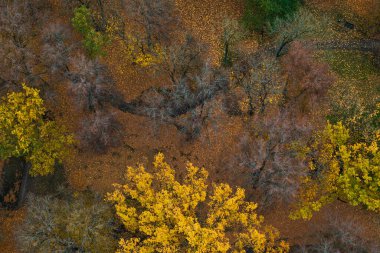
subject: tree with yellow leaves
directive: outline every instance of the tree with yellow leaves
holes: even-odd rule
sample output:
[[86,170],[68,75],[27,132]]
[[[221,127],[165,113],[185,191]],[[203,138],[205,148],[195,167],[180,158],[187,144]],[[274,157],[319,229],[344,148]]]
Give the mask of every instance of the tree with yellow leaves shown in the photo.
[[116,36],[112,37],[114,41],[118,48],[120,54],[127,59],[133,63],[143,68],[147,67],[151,67],[155,65],[160,64],[163,60],[164,55],[164,51],[163,47],[158,44],[153,44],[152,48],[144,50],[144,46],[140,40],[136,37],[127,33],[123,38],[117,37]]
[[23,84],[23,91],[9,93],[0,104],[0,159],[6,159],[13,157],[21,157],[32,164],[30,172],[32,176],[41,175],[45,175],[52,172],[56,161],[62,161],[62,159],[67,152],[67,146],[73,143],[73,137],[64,133],[63,128],[59,126],[53,121],[44,121],[43,117],[46,110],[43,105],[43,101],[39,94],[39,90],[27,86]]
[[197,167],[190,163],[187,164],[187,175],[182,184],[175,179],[175,172],[164,160],[164,155],[160,152],[154,159],[154,173],[150,173],[141,165],[137,167],[128,167],[126,174],[127,183],[123,185],[115,185],[116,190],[107,194],[107,199],[114,203],[117,215],[123,223],[130,237],[120,239],[118,253],[135,252],[217,252],[246,252],[249,248],[255,252],[287,252],[289,247],[286,242],[278,240],[279,234],[276,229],[263,225],[263,217],[256,214],[257,204],[245,201],[244,189],[238,188],[234,191],[228,184],[213,184],[211,194],[207,192],[208,186],[206,182],[208,174],[205,169]]
[[374,142],[369,144],[365,143],[349,143],[349,131],[340,122],[334,125],[328,124],[324,131],[318,136],[309,151],[314,154],[310,164],[310,175],[304,179],[304,186],[300,194],[301,200],[297,209],[289,216],[293,219],[310,219],[315,211],[320,210],[324,205],[332,202],[338,198],[354,206],[361,205],[372,211],[380,212],[380,150],[378,146],[380,139],[380,133],[375,134]]

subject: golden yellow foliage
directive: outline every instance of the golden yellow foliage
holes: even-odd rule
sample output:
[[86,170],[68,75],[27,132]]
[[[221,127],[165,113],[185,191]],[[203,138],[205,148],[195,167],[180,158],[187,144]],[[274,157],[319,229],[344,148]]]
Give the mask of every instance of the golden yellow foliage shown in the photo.
[[128,167],[126,174],[127,183],[123,185],[115,185],[116,191],[107,194],[107,200],[113,202],[118,216],[132,237],[120,239],[118,253],[133,252],[200,252],[246,252],[245,249],[250,248],[255,252],[288,252],[289,247],[286,242],[278,240],[279,234],[274,228],[263,225],[263,217],[256,214],[257,204],[245,201],[244,189],[238,188],[234,191],[228,184],[213,184],[211,193],[208,194],[207,178],[208,174],[205,169],[197,167],[190,163],[187,164],[187,175],[182,184],[175,179],[175,172],[164,160],[164,155],[160,152],[154,159],[154,173],[147,172],[143,166],[133,167]]
[[342,199],[355,206],[360,205],[364,206],[369,210],[380,212],[380,151],[378,147],[380,136],[376,135],[375,140],[370,144],[362,143],[348,144],[349,134],[348,130],[340,122],[335,125],[328,124],[324,131],[320,134],[314,144],[312,145],[311,150],[319,153],[313,162],[310,162],[310,171],[317,175],[305,177],[304,186],[300,194],[300,202],[297,209],[289,216],[293,219],[310,219],[315,211],[320,210],[322,206],[333,201],[338,198]]
[[163,50],[161,46],[157,44],[154,45],[152,49],[147,49],[137,38],[133,36],[128,34],[122,39],[117,34],[118,29],[118,24],[115,22],[110,22],[107,26],[107,32],[108,36],[112,39],[116,46],[120,48],[123,56],[130,61],[142,67],[148,67],[157,64],[161,63],[163,59]]
[[67,152],[66,146],[73,143],[73,136],[64,134],[64,129],[56,125],[54,121],[44,122],[43,117],[45,110],[42,100],[37,89],[31,88],[23,84],[23,92],[13,92],[7,95],[0,105],[0,158],[5,159],[12,157],[24,157],[26,161],[31,162],[32,166],[30,173],[32,175],[45,175],[52,172],[56,161],[61,161]]

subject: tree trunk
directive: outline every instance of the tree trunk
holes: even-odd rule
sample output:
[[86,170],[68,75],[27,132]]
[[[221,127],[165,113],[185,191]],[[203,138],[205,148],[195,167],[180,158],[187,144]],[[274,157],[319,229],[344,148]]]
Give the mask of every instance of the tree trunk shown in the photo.
[[31,165],[31,164],[27,162],[23,159],[22,164],[23,169],[22,167],[23,174],[20,189],[18,196],[17,205],[16,207],[17,209],[21,207],[25,200],[25,199],[27,192],[29,181],[29,172]]
[[224,45],[224,52],[223,61],[223,65],[227,67],[228,66],[230,66],[229,51],[229,46],[228,42],[225,42]]

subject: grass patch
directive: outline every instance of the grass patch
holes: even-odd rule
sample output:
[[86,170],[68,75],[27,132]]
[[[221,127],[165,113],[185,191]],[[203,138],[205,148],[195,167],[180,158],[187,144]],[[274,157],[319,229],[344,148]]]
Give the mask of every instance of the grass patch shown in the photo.
[[357,51],[337,50],[331,51],[330,50],[322,52],[322,59],[328,63],[334,72],[344,78],[356,79],[357,80],[367,80],[369,76],[374,75],[380,74],[374,63],[374,56],[370,53],[361,52]]
[[370,53],[357,51],[337,50],[330,50],[321,52],[321,59],[329,64],[331,68],[339,77],[329,92],[329,101],[331,110],[327,118],[332,122],[342,121],[350,130],[352,139],[356,141],[371,141],[375,130],[378,128],[375,123],[377,119],[374,113],[380,100],[380,72],[376,67],[374,63],[374,56]]

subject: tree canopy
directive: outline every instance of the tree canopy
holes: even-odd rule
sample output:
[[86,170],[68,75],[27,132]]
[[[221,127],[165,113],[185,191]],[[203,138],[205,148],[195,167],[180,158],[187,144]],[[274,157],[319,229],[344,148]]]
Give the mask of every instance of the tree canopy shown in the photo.
[[63,127],[59,126],[53,121],[46,121],[43,119],[46,111],[42,99],[39,95],[39,89],[31,88],[23,84],[23,91],[10,93],[4,98],[0,104],[0,158],[5,159],[12,157],[22,157],[32,164],[30,175],[45,175],[51,173],[54,169],[56,161],[60,162],[67,153],[67,146],[73,143],[73,137],[65,132]]
[[300,4],[300,0],[246,0],[245,13],[244,11],[243,22],[247,28],[254,30],[262,30],[267,24],[271,24],[276,18],[283,18],[294,13],[298,8]]
[[[207,182],[208,172],[203,168],[199,168],[190,163],[187,164],[187,175],[182,184],[176,180],[174,170],[164,160],[164,155],[160,153],[155,156],[154,163],[154,172],[150,173],[141,165],[137,167],[128,167],[126,173],[127,183],[123,185],[115,185],[116,190],[108,194],[107,199],[114,203],[117,215],[123,223],[131,237],[120,239],[118,252],[246,252],[249,248],[255,252],[287,252],[289,248],[287,243],[279,240],[279,233],[274,228],[263,225],[263,217],[256,213],[257,204],[245,201],[244,189],[238,188],[234,191],[228,184],[213,184],[209,194]],[[207,214],[203,218],[199,213],[200,209],[207,210]]]
[[380,193],[379,189],[380,175],[380,150],[378,146],[380,135],[377,133],[374,141],[370,144],[364,143],[349,143],[349,131],[340,122],[334,125],[328,124],[323,132],[318,135],[314,143],[309,150],[311,157],[309,165],[310,171],[310,176],[306,177],[304,183],[300,197],[299,209],[291,214],[291,218],[295,219],[299,218],[310,219],[315,211],[319,210],[325,205],[339,198],[355,206],[361,205],[372,211],[380,212]]

